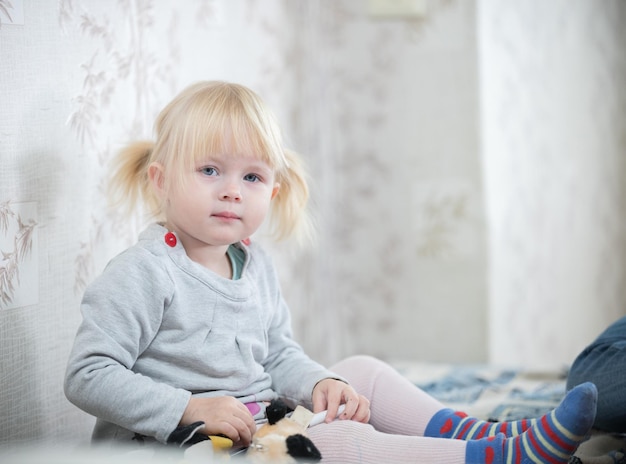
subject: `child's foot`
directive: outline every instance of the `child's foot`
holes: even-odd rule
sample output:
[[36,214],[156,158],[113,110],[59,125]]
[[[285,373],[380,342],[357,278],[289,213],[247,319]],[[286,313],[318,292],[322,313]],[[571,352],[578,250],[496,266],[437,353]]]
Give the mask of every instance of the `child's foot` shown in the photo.
[[[471,440],[494,436],[501,433],[507,437],[514,437],[521,434],[537,423],[543,420],[543,418],[524,419],[516,421],[502,422],[489,422],[470,417],[466,414],[462,412],[449,409],[443,409],[435,414],[429,423],[424,433],[424,436],[467,440]],[[579,400],[578,393],[573,392],[577,389],[572,389],[565,397],[557,408],[569,409],[573,404],[575,406]]]
[[466,464],[528,463],[539,463],[562,464],[567,463],[570,457],[589,433],[595,419],[597,398],[597,389],[593,383],[584,383],[571,390],[559,407],[541,418],[525,432],[515,437],[506,438],[502,433],[494,437],[468,441],[466,449]]

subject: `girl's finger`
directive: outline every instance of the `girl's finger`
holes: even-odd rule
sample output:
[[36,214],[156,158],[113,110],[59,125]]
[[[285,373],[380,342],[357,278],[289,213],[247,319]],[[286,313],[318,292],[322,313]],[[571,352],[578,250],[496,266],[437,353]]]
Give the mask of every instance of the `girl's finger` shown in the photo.
[[360,395],[359,403],[358,408],[353,418],[353,420],[360,422],[365,423],[369,422],[371,412],[370,409],[370,403],[368,399]]
[[346,399],[344,404],[345,406],[344,412],[340,416],[341,419],[349,420],[353,418],[358,409],[359,403],[358,397],[353,397],[351,396]]

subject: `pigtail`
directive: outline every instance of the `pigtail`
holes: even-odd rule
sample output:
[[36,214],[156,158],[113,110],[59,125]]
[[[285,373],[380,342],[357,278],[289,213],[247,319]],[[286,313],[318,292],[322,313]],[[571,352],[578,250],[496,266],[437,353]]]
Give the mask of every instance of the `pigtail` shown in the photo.
[[161,207],[151,188],[148,173],[148,167],[151,161],[151,157],[154,147],[154,143],[149,141],[139,141],[131,144],[120,151],[113,161],[112,175],[109,184],[109,196],[111,206],[121,212],[130,215],[135,212],[142,203],[153,216],[159,216]]
[[289,150],[284,151],[286,166],[277,175],[277,180],[280,184],[280,188],[272,203],[272,222],[274,235],[279,241],[294,236],[299,243],[311,242],[314,235],[314,226],[307,205],[309,197],[309,191],[306,172],[301,159],[297,153]]

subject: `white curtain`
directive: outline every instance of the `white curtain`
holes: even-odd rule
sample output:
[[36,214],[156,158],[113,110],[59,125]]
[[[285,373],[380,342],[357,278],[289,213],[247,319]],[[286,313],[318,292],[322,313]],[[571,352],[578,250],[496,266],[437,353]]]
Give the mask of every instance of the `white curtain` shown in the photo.
[[489,230],[489,360],[500,364],[511,363],[536,368],[563,367],[608,324],[626,313],[626,57],[625,2],[551,1],[479,2],[480,59],[483,157]]

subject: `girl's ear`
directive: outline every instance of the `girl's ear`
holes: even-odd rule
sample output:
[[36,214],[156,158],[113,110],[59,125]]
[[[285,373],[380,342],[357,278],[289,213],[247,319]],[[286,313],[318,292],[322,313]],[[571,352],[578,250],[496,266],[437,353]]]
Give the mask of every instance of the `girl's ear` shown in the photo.
[[162,197],[164,193],[164,169],[162,165],[158,162],[154,162],[149,165],[148,170],[148,174],[151,184],[154,189],[155,193],[160,197]]
[[280,187],[280,183],[275,183],[274,187],[272,190],[271,199],[274,199],[277,194],[278,194]]

